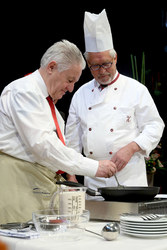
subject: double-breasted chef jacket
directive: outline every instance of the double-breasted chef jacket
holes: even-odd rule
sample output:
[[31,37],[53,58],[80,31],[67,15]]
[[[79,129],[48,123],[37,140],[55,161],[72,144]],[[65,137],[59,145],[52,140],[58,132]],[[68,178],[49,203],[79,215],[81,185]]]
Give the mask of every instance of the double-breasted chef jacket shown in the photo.
[[[66,127],[66,144],[79,152],[83,152],[89,158],[98,160],[111,159],[114,154],[120,149],[129,143],[135,141],[139,145],[142,150],[139,152],[135,153],[127,165],[119,172],[117,174],[118,179],[121,184],[131,186],[147,186],[146,170],[144,157],[148,156],[152,149],[154,149],[158,143],[162,135],[164,127],[164,124],[159,114],[152,98],[146,87],[144,85],[133,79],[120,74],[116,72],[115,78],[119,78],[115,82],[102,90],[100,89],[100,85],[94,79],[80,87],[78,91],[73,96],[69,111]],[[114,177],[106,179],[104,178],[95,178],[85,177],[85,185],[91,188],[96,188],[100,186],[116,186],[117,184]]]

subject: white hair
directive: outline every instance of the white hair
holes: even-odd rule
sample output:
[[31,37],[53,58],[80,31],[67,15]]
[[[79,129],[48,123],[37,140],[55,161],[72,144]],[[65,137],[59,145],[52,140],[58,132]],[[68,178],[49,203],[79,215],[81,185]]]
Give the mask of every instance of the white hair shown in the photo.
[[57,42],[50,47],[44,54],[41,59],[40,65],[41,67],[45,67],[52,61],[56,61],[56,64],[57,62],[59,72],[66,70],[68,70],[72,65],[77,64],[81,65],[82,69],[84,69],[86,65],[86,63],[83,57],[81,52],[76,45],[66,40],[62,40],[62,41]]
[[[114,49],[110,49],[109,52],[110,56],[113,58],[115,58],[117,53],[116,52]],[[89,54],[90,53],[92,52],[85,52],[84,55],[85,59],[88,60]]]

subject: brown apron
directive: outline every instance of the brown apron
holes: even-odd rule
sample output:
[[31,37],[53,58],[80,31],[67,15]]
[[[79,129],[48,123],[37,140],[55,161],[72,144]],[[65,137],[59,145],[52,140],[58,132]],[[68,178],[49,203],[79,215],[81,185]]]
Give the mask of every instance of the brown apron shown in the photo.
[[[56,184],[56,180],[65,180],[62,176],[56,174],[47,168],[43,166],[36,163],[32,163],[22,160],[13,157],[0,152],[0,223],[17,222],[25,222],[32,219],[32,212],[42,209],[49,208],[50,200],[54,192],[56,192],[58,187]],[[58,206],[58,200],[54,203]]]

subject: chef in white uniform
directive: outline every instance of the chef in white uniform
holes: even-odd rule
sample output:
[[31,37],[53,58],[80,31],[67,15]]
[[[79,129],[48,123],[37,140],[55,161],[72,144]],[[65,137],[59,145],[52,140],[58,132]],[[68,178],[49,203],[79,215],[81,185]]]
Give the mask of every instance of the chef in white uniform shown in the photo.
[[[86,51],[85,56],[89,67],[94,79],[80,87],[80,88],[74,95],[70,106],[66,129],[66,144],[79,152],[83,151],[86,157],[97,160],[110,159],[116,164],[118,170],[116,174],[120,184],[128,186],[147,186],[146,170],[144,157],[148,157],[150,152],[156,147],[163,133],[164,124],[158,112],[153,100],[146,87],[134,79],[127,77],[119,73],[116,67],[117,59],[117,55],[113,47],[112,34],[105,10],[104,9],[98,16],[85,11],[84,27]],[[108,179],[89,177],[85,177],[84,181],[86,186],[94,189],[99,187],[112,186],[118,186],[114,177]]]

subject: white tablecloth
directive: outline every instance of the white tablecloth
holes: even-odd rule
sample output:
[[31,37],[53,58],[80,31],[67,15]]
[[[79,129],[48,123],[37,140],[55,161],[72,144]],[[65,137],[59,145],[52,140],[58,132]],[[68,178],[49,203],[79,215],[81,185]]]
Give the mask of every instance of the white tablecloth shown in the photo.
[[[107,241],[100,237],[89,233],[85,232],[82,236],[80,240],[66,241],[60,242],[56,240],[51,238],[47,238],[27,239],[20,239],[0,236],[0,240],[7,243],[9,250],[66,250],[91,250],[89,249],[96,250],[147,250],[167,250],[167,237],[155,238],[140,238],[129,236],[122,234],[120,234],[116,240],[112,241]],[[101,230],[106,223],[102,222],[89,222],[87,228],[88,229],[100,233]]]

